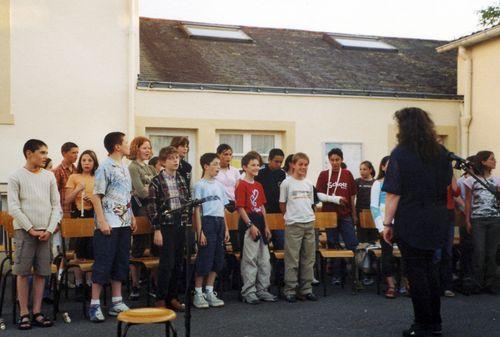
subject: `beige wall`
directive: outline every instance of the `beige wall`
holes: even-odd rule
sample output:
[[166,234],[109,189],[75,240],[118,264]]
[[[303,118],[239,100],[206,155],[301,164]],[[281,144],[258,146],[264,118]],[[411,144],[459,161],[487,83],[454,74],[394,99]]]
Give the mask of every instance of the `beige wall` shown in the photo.
[[470,127],[470,138],[469,153],[473,154],[481,150],[491,150],[500,156],[500,36],[471,47],[472,65],[472,121]]
[[11,105],[10,98],[10,70],[11,72],[10,63],[10,9],[10,0],[0,0],[0,124],[13,124],[13,117],[10,112]]
[[197,131],[197,140],[198,156],[204,152],[215,150],[216,142],[215,134],[217,130],[271,130],[281,132],[284,136],[283,149],[288,153],[296,151],[306,152],[311,157],[310,178],[314,181],[322,167],[322,143],[326,141],[351,142],[361,142],[363,146],[363,157],[377,165],[379,160],[391,150],[395,143],[392,115],[398,109],[409,106],[418,106],[430,112],[438,127],[438,133],[447,134],[450,150],[456,151],[457,147],[458,131],[459,101],[372,98],[322,96],[228,93],[173,90],[136,90],[136,134],[144,134],[146,127],[154,127],[178,129],[183,128]]
[[[0,182],[5,182],[9,174],[23,164],[22,147],[27,138],[39,138],[47,142],[50,155],[56,162],[60,162],[59,148],[64,141],[74,141],[83,149],[96,149],[101,158],[106,154],[101,141],[106,133],[113,130],[127,130],[128,88],[128,33],[130,18],[129,2],[121,0],[94,0],[78,1],[56,0],[47,1],[33,0],[11,1],[11,36],[11,112],[15,120],[14,125],[0,125],[0,156],[2,163],[0,167]],[[6,1],[1,0],[0,17]]]

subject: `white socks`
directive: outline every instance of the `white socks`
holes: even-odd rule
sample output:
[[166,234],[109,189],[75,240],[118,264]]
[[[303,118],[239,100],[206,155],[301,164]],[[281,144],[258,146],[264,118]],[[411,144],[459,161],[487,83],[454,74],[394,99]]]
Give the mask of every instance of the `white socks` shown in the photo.
[[206,293],[212,293],[213,291],[213,286],[207,286],[205,287]]
[[100,299],[91,299],[90,304],[92,306],[100,306]]
[[121,303],[123,299],[122,298],[121,296],[117,297],[112,297],[112,299],[111,300],[113,305],[115,305]]
[[201,295],[203,292],[202,287],[195,287],[195,292],[197,295]]

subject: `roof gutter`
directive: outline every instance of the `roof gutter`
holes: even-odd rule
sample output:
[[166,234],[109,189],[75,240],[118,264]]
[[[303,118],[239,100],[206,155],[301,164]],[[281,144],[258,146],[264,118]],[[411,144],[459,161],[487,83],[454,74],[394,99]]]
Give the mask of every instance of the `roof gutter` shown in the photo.
[[490,28],[469,36],[458,39],[440,47],[436,48],[437,52],[440,53],[446,52],[457,48],[461,46],[466,47],[477,44],[484,41],[488,40],[492,38],[500,36],[500,25]]
[[437,99],[462,100],[464,96],[453,94],[444,94],[417,92],[406,92],[394,91],[372,90],[340,89],[320,88],[273,87],[263,86],[228,85],[216,84],[169,82],[146,80],[137,80],[137,88],[149,90],[160,89],[177,89],[211,91],[238,92],[255,93],[295,94],[312,95],[352,96],[373,97],[417,98],[424,99]]

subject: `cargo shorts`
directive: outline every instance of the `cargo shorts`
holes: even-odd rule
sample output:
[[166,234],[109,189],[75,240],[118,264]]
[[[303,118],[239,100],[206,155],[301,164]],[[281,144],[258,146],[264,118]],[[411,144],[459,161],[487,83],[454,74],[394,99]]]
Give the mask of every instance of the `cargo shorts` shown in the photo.
[[51,246],[52,237],[46,241],[41,241],[36,237],[31,236],[29,233],[22,229],[15,230],[14,241],[15,249],[14,256],[13,275],[26,276],[34,274],[41,276],[51,276],[51,263],[52,259]]

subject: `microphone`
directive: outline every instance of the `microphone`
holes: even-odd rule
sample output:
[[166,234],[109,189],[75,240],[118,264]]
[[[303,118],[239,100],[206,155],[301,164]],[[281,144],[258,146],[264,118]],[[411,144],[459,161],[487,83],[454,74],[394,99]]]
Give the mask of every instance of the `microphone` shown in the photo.
[[195,199],[189,200],[184,204],[177,208],[173,209],[168,209],[163,212],[163,215],[168,216],[175,213],[180,212],[190,207],[195,207],[209,201],[219,200],[221,199],[217,196],[209,196],[199,199]]
[[470,168],[474,165],[471,163],[452,152],[448,151],[446,154],[447,158],[450,162],[455,161],[457,165],[455,166],[460,167],[460,165],[462,165],[467,166],[465,167]]

